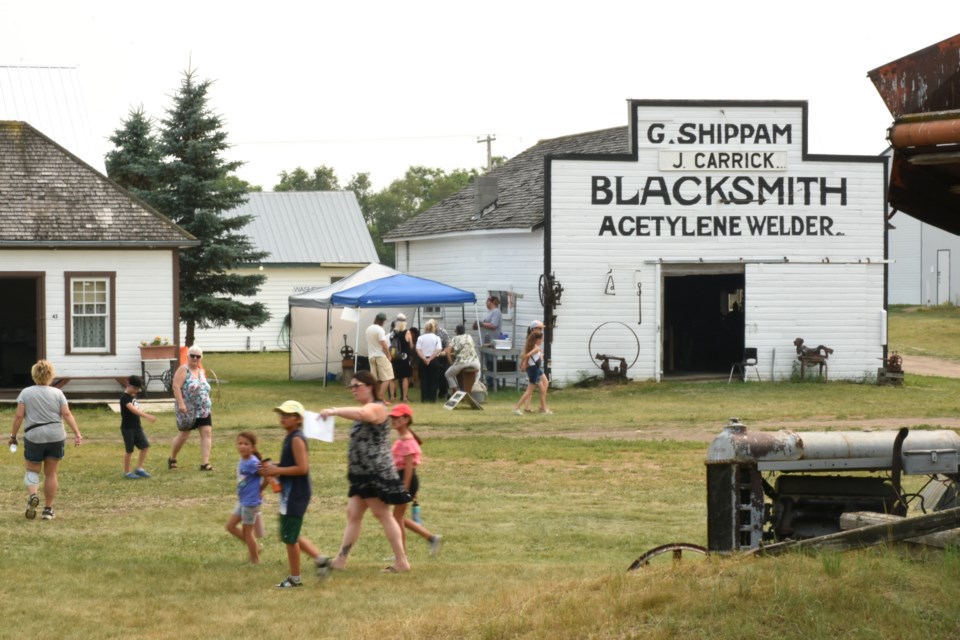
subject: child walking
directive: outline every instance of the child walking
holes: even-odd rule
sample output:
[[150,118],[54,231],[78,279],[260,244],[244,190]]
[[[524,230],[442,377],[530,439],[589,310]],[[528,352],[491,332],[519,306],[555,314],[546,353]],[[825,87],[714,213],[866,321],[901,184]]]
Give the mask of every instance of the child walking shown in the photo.
[[513,413],[517,415],[523,415],[522,407],[529,401],[535,389],[540,389],[540,413],[548,414],[552,413],[546,406],[546,389],[540,386],[540,378],[543,374],[542,370],[543,354],[542,347],[543,335],[542,331],[532,331],[527,337],[520,361],[525,367],[528,379],[528,385],[524,393],[514,408]]
[[[412,429],[413,419],[413,410],[408,404],[399,404],[390,412],[391,424],[398,434],[398,438],[392,446],[392,455],[399,475],[406,490],[415,504],[419,487],[419,480],[415,470],[422,460],[421,440]],[[419,523],[405,517],[407,504],[394,505],[394,517],[401,529],[404,550],[406,550],[406,528],[425,538],[429,544],[430,555],[435,556],[439,553],[442,542],[442,536],[433,534]]]
[[[125,448],[124,463],[124,477],[133,480],[144,478],[150,478],[151,474],[144,469],[144,465],[149,449],[149,442],[142,427],[141,418],[145,418],[152,423],[156,421],[156,417],[141,410],[136,398],[142,387],[142,381],[139,375],[131,375],[120,398],[121,430]],[[131,465],[132,455],[135,448],[139,449],[138,463],[135,470],[131,472]]]
[[256,524],[262,500],[261,478],[258,473],[262,457],[257,448],[257,436],[248,430],[237,434],[236,447],[240,457],[237,467],[237,487],[238,501],[237,506],[225,525],[225,530],[246,544],[248,549],[250,564],[259,564],[259,545],[256,534]]
[[267,477],[278,477],[282,486],[279,496],[280,528],[281,538],[286,546],[289,568],[289,576],[278,584],[277,588],[294,588],[303,586],[301,579],[301,551],[314,559],[320,578],[329,575],[329,559],[323,556],[312,542],[300,534],[304,515],[311,497],[308,450],[302,428],[305,411],[303,405],[296,401],[288,400],[273,410],[279,414],[280,424],[286,433],[282,448],[279,464],[269,462],[260,464],[260,475]]

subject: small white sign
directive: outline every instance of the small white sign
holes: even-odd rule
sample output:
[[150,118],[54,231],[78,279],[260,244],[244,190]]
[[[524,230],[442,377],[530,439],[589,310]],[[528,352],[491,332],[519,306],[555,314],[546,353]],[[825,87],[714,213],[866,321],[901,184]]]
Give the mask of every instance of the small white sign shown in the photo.
[[321,417],[319,413],[309,411],[305,411],[303,425],[303,432],[306,437],[332,443],[334,440],[334,419],[332,415],[325,419]]
[[659,152],[659,167],[661,171],[742,171],[785,171],[787,167],[787,151],[760,151],[690,150],[684,151],[664,150]]

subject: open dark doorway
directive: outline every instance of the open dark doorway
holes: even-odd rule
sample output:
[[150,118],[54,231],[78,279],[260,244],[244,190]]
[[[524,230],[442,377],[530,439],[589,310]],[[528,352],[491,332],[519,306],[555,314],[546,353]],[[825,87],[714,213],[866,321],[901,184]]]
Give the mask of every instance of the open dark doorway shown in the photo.
[[732,363],[741,359],[744,342],[744,328],[743,305],[745,278],[742,273],[726,274],[664,276],[664,319],[663,370],[665,375],[713,374],[728,373]]
[[13,301],[13,304],[0,305],[0,388],[19,389],[31,385],[30,369],[35,362],[44,355],[38,338],[41,333],[43,313],[41,308],[43,275],[21,274],[0,274],[0,299]]

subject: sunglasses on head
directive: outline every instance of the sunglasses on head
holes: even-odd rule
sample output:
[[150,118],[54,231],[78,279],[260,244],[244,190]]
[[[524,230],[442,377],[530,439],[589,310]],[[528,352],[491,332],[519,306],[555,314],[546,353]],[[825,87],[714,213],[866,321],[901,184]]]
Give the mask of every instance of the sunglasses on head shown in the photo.
[[349,385],[349,388],[354,389],[365,386],[367,386],[362,383],[354,383]]

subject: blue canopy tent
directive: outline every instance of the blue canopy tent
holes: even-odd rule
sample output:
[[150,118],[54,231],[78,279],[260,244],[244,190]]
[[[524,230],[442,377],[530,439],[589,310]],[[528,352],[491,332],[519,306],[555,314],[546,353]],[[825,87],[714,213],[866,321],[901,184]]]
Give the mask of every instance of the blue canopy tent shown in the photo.
[[[380,265],[370,265],[334,285],[289,298],[292,316],[300,307],[306,312],[325,309],[327,318],[315,331],[315,323],[311,321],[293,323],[291,327],[291,379],[310,379],[323,376],[325,386],[329,371],[330,311],[334,308],[354,310],[351,323],[356,325],[354,353],[360,354],[360,331],[368,326],[372,318],[368,310],[363,318],[360,311],[375,308],[395,311],[427,306],[447,306],[474,303],[475,315],[479,316],[475,306],[476,298],[474,293],[453,287],[431,280],[402,274]],[[295,330],[302,324],[314,332],[301,336]],[[294,367],[293,358],[299,353],[297,376],[293,374]],[[360,280],[348,289],[345,280]],[[321,368],[320,375],[313,375],[312,370]],[[377,272],[373,267],[380,268],[388,273]],[[299,347],[302,340],[307,346]]]
[[[398,274],[369,281],[333,294],[330,299],[332,305],[359,309],[374,307],[435,306],[458,305],[473,303],[479,326],[479,316],[475,306],[476,298],[474,293],[453,287],[431,280],[399,273]],[[356,348],[359,349],[360,323],[357,324]]]
[[360,284],[354,287],[337,292],[331,296],[331,302],[337,306],[360,308],[375,307],[393,307],[434,305],[438,306],[476,303],[476,297],[473,293],[430,280],[401,273]]

